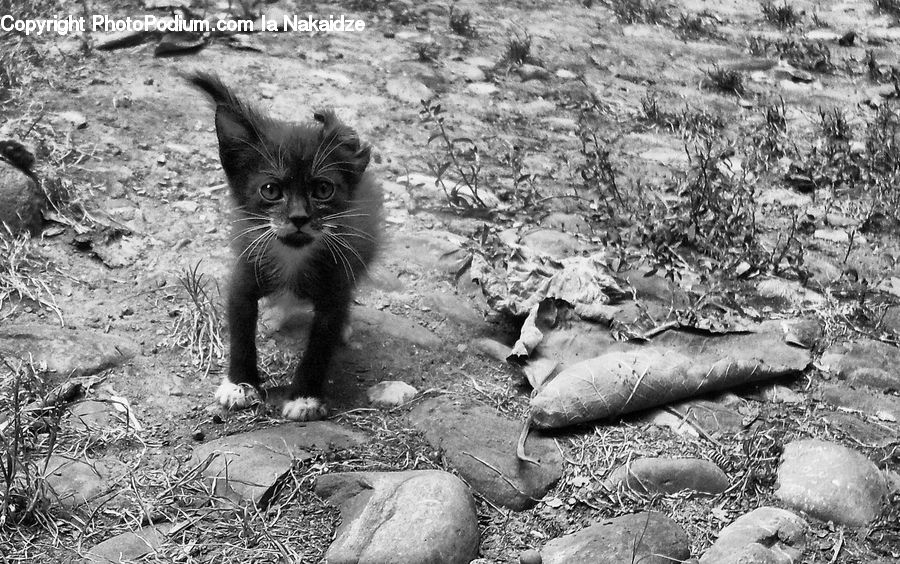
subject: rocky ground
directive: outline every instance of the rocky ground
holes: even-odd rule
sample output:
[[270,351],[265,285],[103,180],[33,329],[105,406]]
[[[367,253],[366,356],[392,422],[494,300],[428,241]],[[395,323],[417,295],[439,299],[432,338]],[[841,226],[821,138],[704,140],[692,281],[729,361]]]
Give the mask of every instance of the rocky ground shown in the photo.
[[[116,3],[37,0],[0,6],[20,18],[92,13],[117,16],[184,14],[215,19],[345,14],[367,22],[360,33],[140,34],[5,35],[0,53],[0,138],[21,141],[35,156],[0,159],[0,217],[9,224],[0,252],[0,553],[6,562],[525,562],[809,562],[886,563],[900,560],[900,424],[900,269],[896,266],[900,172],[897,2],[788,3],[611,1],[410,3],[357,1],[338,4],[147,1]],[[331,105],[375,147],[372,168],[386,191],[385,246],[353,306],[353,331],[328,388],[333,414],[322,422],[288,423],[267,407],[223,413],[211,400],[227,358],[221,293],[230,266],[228,196],[218,161],[211,107],[176,75],[192,69],[212,70],[249,99],[283,118],[307,119],[314,109]],[[261,322],[261,369],[271,382],[280,383],[296,361],[309,312],[293,305],[267,304]]]

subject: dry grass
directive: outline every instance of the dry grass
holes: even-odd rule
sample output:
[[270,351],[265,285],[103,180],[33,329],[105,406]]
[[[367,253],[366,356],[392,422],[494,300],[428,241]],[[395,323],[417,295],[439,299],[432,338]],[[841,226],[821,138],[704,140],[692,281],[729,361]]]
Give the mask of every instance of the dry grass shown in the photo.
[[[219,300],[214,299],[209,280],[199,270],[199,261],[193,268],[184,268],[178,278],[187,300],[184,307],[180,309],[173,328],[168,338],[168,342],[188,351],[192,364],[202,371],[205,376],[223,360],[225,355],[225,346],[222,339],[223,315]],[[216,286],[216,294],[220,293]]]
[[12,316],[24,301],[29,308],[33,304],[50,311],[58,317],[60,324],[64,323],[63,316],[48,281],[49,269],[46,260],[42,259],[34,250],[32,240],[28,234],[16,234],[3,224],[0,228],[0,278],[0,313],[6,305],[12,306],[12,310],[1,315],[0,320]]

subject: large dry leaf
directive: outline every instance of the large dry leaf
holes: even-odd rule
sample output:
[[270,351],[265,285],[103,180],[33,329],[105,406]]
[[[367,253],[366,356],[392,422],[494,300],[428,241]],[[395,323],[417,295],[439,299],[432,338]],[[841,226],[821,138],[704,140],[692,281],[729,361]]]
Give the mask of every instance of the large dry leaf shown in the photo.
[[763,323],[752,333],[701,336],[676,333],[659,343],[610,352],[578,363],[561,372],[534,396],[531,403],[534,425],[543,428],[554,428],[612,417],[719,390],[797,373],[805,369],[811,361],[809,351],[786,344],[780,321]]

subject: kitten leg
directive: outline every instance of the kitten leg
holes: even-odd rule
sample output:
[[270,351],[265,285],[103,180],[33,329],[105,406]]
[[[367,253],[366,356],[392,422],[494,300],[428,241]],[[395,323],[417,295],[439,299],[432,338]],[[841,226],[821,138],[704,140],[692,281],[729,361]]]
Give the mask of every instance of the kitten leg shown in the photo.
[[336,300],[324,305],[317,304],[307,347],[302,361],[298,367],[289,389],[289,399],[282,408],[283,417],[294,420],[311,420],[323,418],[328,412],[322,400],[322,384],[327,374],[334,352],[341,342],[343,330],[346,324],[348,300]]
[[244,263],[240,262],[234,268],[229,294],[227,311],[230,333],[230,356],[228,373],[215,393],[215,399],[221,405],[229,409],[243,409],[261,401],[258,389],[260,382],[257,369],[256,330],[258,311],[259,290],[252,273]]

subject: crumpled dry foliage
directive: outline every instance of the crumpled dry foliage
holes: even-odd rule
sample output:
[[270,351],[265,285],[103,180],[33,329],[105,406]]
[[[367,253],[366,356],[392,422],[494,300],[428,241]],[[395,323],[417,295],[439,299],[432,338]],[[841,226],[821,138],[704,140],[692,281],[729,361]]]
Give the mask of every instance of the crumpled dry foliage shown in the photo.
[[792,346],[785,341],[781,322],[763,323],[752,333],[703,336],[678,332],[673,332],[651,345],[616,350],[573,365],[545,384],[532,399],[532,417],[536,428],[555,428],[612,417],[649,408],[685,398],[749,383],[795,374],[805,369],[811,361],[810,351]]
[[630,295],[611,274],[605,262],[605,254],[599,253],[588,256],[576,256],[558,260],[545,255],[534,253],[523,247],[518,249],[505,264],[505,268],[492,266],[479,254],[474,254],[470,268],[471,278],[479,283],[488,302],[495,310],[518,317],[526,317],[519,339],[513,348],[513,356],[527,356],[541,342],[543,335],[539,320],[542,308],[552,308],[557,299],[572,306],[576,314],[586,319],[595,320],[603,311],[603,306],[617,302]]

